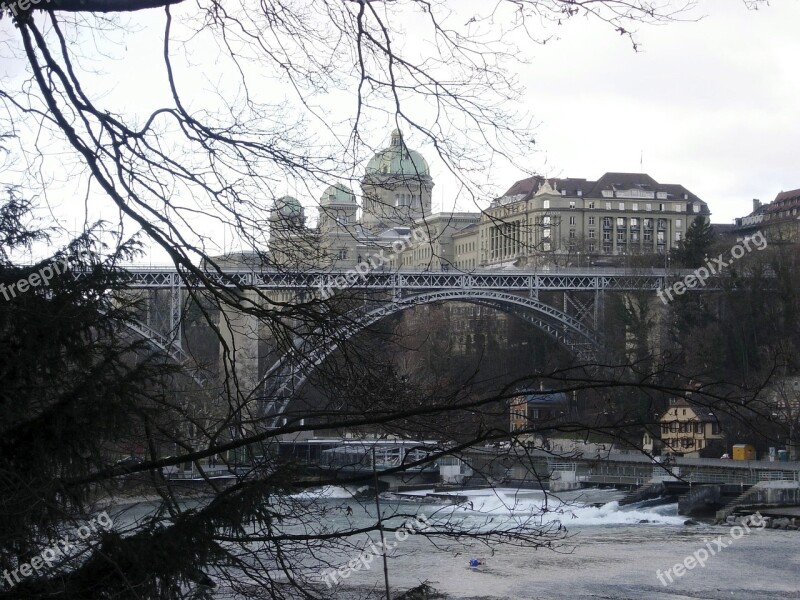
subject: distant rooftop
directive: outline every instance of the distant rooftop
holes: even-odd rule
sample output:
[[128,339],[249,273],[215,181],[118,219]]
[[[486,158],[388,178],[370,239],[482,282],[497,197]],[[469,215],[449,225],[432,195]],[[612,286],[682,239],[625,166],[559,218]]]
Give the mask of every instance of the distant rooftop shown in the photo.
[[647,174],[636,173],[609,172],[594,182],[583,178],[545,178],[541,176],[535,176],[517,181],[506,191],[502,198],[511,198],[515,201],[527,200],[536,195],[546,183],[555,193],[569,197],[650,199],[657,200],[683,200],[702,203],[701,214],[709,214],[706,204],[697,196],[680,184],[661,184]]
[[517,398],[522,397],[523,400],[529,404],[567,404],[567,395],[563,392],[553,392],[546,390],[520,390],[517,394]]

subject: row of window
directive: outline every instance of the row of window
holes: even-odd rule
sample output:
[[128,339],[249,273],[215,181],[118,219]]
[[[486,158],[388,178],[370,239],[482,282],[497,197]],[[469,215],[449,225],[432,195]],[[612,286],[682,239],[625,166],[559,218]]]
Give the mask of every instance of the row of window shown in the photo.
[[[668,212],[670,209],[674,212],[683,212],[685,206],[680,203],[657,203],[657,210],[661,212]],[[624,210],[639,211],[640,204],[636,202],[630,203],[630,208],[627,208],[628,205],[624,202],[617,202],[617,210]],[[614,202],[609,201],[604,202],[605,210],[612,210]],[[653,203],[644,203],[644,211],[653,211]],[[586,206],[587,209],[595,209],[595,201],[589,200]],[[550,209],[550,200],[543,200],[543,209]],[[569,209],[573,210],[577,208],[575,201],[569,201]],[[699,212],[700,206],[694,205],[694,212]]]
[[[661,424],[661,434],[678,433],[693,433],[698,434],[703,433],[704,424],[700,422],[681,422],[673,421],[673,422]],[[714,422],[712,424],[712,435],[719,435],[721,430],[718,423]]]
[[419,197],[419,194],[397,193],[395,195],[395,207],[406,206],[415,206]]
[[474,252],[476,244],[475,242],[470,242],[468,243],[456,244],[456,252],[459,254],[466,252]]
[[[645,229],[653,229],[654,219],[648,218],[641,219],[633,216],[629,219],[625,217],[616,217],[616,225],[618,229],[622,229],[627,228],[629,220],[631,229],[639,229],[641,227]],[[611,229],[614,225],[614,217],[602,217],[603,229]],[[539,219],[537,217],[537,223],[548,227],[552,222],[550,216],[544,216]],[[657,229],[667,229],[667,219],[657,219],[656,222]],[[571,215],[568,220],[569,225],[577,225],[577,218]],[[677,218],[674,222],[676,229],[682,229],[682,220]],[[595,225],[596,220],[593,215],[588,218],[588,225]]]
[[[641,227],[646,230],[652,230],[654,220],[649,218],[641,219]],[[603,229],[612,229],[614,222],[614,217],[603,217]],[[618,217],[616,220],[617,229],[626,229],[628,219],[624,217]],[[631,230],[640,228],[640,219],[635,217],[629,218]],[[656,219],[656,228],[660,230],[667,229],[667,219]],[[674,222],[676,229],[682,229],[682,220],[677,218]],[[590,225],[594,224],[594,218],[590,216],[589,221]]]

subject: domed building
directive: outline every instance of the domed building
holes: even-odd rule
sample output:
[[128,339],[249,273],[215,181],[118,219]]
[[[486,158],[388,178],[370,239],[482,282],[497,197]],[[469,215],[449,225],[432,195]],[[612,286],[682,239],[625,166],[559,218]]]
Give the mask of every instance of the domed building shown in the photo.
[[279,230],[292,230],[299,231],[304,228],[305,218],[305,212],[303,207],[299,201],[293,196],[286,195],[280,198],[275,199],[270,214],[270,225],[272,231]]
[[[463,260],[458,255],[467,251],[478,254],[478,228],[482,213],[450,213],[432,214],[432,190],[434,185],[429,166],[422,154],[408,147],[401,132],[396,129],[391,133],[389,145],[376,153],[368,162],[361,180],[362,200],[360,206],[354,191],[340,181],[325,188],[318,200],[319,217],[317,227],[311,228],[305,226],[305,212],[300,202],[291,195],[276,199],[270,215],[270,260],[273,264],[301,268],[326,268],[349,269],[368,261],[372,268],[447,269],[453,266],[476,267],[477,260],[470,258]],[[418,239],[409,247],[408,242],[415,228],[429,241],[422,242]],[[392,250],[399,241],[407,248],[401,254]],[[462,232],[470,238],[456,243],[454,236]]]
[[368,162],[361,186],[363,198],[362,224],[366,230],[374,233],[395,227],[410,227],[414,221],[430,214],[433,183],[427,162],[420,153],[407,147],[400,131],[396,129],[392,132],[389,146],[380,151]]

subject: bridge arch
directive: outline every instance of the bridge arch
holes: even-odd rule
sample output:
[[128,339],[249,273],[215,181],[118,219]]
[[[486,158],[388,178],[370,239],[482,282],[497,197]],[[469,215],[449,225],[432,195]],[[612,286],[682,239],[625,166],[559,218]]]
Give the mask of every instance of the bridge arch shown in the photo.
[[310,335],[310,341],[304,341],[297,347],[280,358],[266,373],[257,384],[256,393],[259,414],[268,421],[270,427],[277,426],[283,413],[297,390],[303,385],[311,372],[334,352],[341,343],[386,317],[414,307],[441,301],[457,301],[488,306],[524,319],[538,328],[588,362],[594,358],[599,347],[598,335],[580,320],[535,298],[497,290],[473,289],[448,289],[430,291],[395,297],[374,307],[349,313],[344,317],[345,323],[330,335],[331,343],[319,345],[319,335]]
[[[191,364],[191,358],[183,349],[180,343],[175,337],[171,338],[163,335],[154,329],[139,321],[135,320],[125,320],[120,322],[124,328],[136,335],[140,336],[149,344],[156,349],[162,352],[178,365],[187,366]],[[200,375],[194,370],[188,370],[188,374],[198,387],[204,388],[207,381],[205,377]]]

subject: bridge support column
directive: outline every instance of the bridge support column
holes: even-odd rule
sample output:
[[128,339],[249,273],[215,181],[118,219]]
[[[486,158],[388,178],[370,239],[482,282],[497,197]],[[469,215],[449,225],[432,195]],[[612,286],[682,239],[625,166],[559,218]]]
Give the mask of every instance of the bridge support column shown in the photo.
[[182,281],[178,272],[171,275],[170,302],[170,335],[173,340],[173,344],[182,350],[183,308]]
[[[220,352],[220,376],[229,378],[229,383],[232,393],[242,400],[255,389],[259,381],[259,323],[257,318],[251,314],[245,314],[239,311],[223,307],[220,316],[219,330],[222,337]],[[257,406],[251,408],[252,416],[256,416]],[[254,297],[255,292],[244,292]],[[244,419],[251,415],[244,414]],[[255,297],[249,299],[255,302]]]

